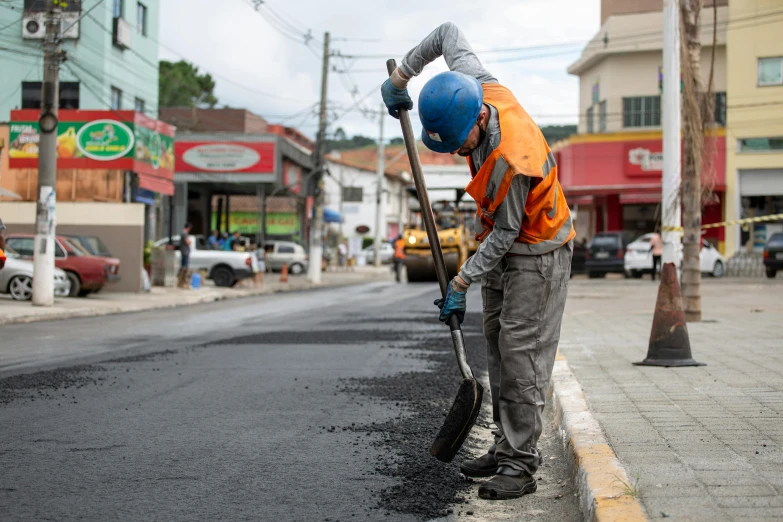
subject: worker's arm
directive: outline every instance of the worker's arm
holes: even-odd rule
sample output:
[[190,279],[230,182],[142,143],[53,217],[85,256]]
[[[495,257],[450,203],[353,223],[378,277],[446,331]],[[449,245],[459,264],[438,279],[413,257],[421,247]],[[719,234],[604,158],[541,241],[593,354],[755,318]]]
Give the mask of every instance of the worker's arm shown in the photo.
[[443,56],[450,70],[460,72],[474,77],[481,83],[498,83],[497,79],[484,69],[461,30],[454,23],[448,22],[438,27],[417,46],[406,54],[396,72],[392,77],[392,82],[398,89],[404,89],[409,79],[420,74],[425,66],[439,57]]
[[518,237],[524,215],[524,209],[527,196],[530,189],[531,178],[524,175],[518,175],[513,178],[507,196],[495,212],[495,226],[480,245],[475,254],[468,259],[462,267],[458,277],[469,285],[477,281],[494,269],[501,260],[509,251]]

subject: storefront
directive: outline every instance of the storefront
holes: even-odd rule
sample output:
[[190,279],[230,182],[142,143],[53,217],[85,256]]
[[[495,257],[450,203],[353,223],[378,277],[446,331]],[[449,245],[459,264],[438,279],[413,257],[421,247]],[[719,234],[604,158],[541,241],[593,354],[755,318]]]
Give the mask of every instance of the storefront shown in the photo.
[[[239,232],[261,243],[267,237],[292,239],[305,243],[307,201],[299,195],[304,191],[305,175],[311,168],[311,153],[286,138],[275,134],[203,133],[180,135],[175,145],[176,169],[175,179],[177,190],[173,227],[178,231],[186,221],[194,225],[193,233],[206,234],[213,230],[230,233]],[[286,199],[286,208],[282,211],[267,208],[278,203],[280,199]]]
[[[783,169],[740,169],[738,173],[740,203],[741,213],[740,218],[760,217],[775,214],[783,213]],[[769,237],[774,233],[783,232],[783,221],[767,222],[762,222],[744,226],[740,228],[740,244],[749,246],[753,251],[761,252]]]
[[[639,235],[655,230],[661,219],[661,182],[663,161],[661,131],[576,135],[554,147],[560,180],[572,211],[576,215],[575,224],[578,239],[590,238],[600,231],[627,230]],[[711,195],[702,211],[702,220],[705,224],[723,221],[725,184],[725,138],[721,132],[718,137],[705,140],[710,159],[704,165],[703,185],[712,187]],[[706,230],[705,237],[720,248],[723,242],[723,228]]]

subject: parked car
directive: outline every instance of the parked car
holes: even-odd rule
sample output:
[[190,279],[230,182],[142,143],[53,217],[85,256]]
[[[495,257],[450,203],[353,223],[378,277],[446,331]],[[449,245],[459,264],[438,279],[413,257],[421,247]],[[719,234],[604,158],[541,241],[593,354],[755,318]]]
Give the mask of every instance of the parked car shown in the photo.
[[308,265],[308,256],[302,246],[294,242],[288,241],[267,241],[264,245],[264,250],[266,258],[266,264],[269,270],[276,271],[282,270],[283,265],[288,265],[288,272],[293,275],[298,275],[306,272]]
[[[650,248],[650,241],[653,234],[649,233],[641,236],[627,246],[625,255],[624,268],[626,277],[640,278],[645,274],[650,274],[653,269],[653,260]],[[700,268],[702,273],[718,278],[722,277],[725,273],[725,262],[720,252],[702,237],[700,256]],[[680,244],[678,253],[681,263],[683,256],[682,247]]]
[[633,240],[633,233],[625,231],[614,231],[610,232],[599,232],[588,244],[585,255],[585,269],[589,278],[605,277],[606,273],[624,273],[624,258],[627,245]]
[[[71,285],[69,296],[74,297],[84,297],[91,293],[96,293],[102,290],[107,282],[119,279],[120,260],[115,258],[106,258],[90,255],[84,250],[70,242],[66,237],[57,235],[55,242],[55,266],[65,271]],[[6,239],[7,243],[24,259],[32,260],[34,248],[34,236],[30,234],[9,234]]]
[[[7,245],[5,251],[7,257],[5,267],[0,272],[0,293],[4,293],[9,294],[14,300],[25,301],[32,299],[33,264],[31,261],[22,259],[20,255]],[[57,297],[65,297],[69,295],[70,289],[70,282],[64,271],[55,267],[54,274],[54,295]]]
[[[394,248],[391,243],[384,241],[380,243],[380,257],[382,265],[392,263],[394,254]],[[374,264],[374,245],[371,245],[363,250],[362,251],[368,264]]]
[[79,245],[91,255],[102,257],[112,257],[112,256],[109,250],[99,237],[88,235],[76,235],[66,234],[65,236],[73,243]]
[[571,273],[571,278],[575,274],[581,274],[585,273],[586,254],[587,250],[587,244],[582,242],[574,241],[574,248],[572,256]]
[[[253,276],[253,258],[252,253],[233,251],[211,250],[204,235],[191,235],[190,268],[193,271],[206,270],[208,279],[212,279],[216,286],[225,287],[232,287],[239,281]],[[169,238],[167,237],[155,242],[155,246],[166,246],[169,242]],[[179,245],[180,235],[172,236],[172,243],[175,247]],[[177,249],[176,254],[178,267],[180,262],[180,253]]]
[[775,233],[770,237],[765,246],[763,253],[763,261],[765,268],[766,274],[768,278],[775,278],[778,270],[783,270],[783,233]]

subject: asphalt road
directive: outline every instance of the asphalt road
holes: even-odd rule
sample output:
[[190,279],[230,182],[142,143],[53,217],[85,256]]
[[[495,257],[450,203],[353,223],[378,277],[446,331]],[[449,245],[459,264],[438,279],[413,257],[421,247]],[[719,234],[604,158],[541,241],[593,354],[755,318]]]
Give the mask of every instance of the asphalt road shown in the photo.
[[[494,503],[477,500],[477,484],[459,475],[458,461],[483,449],[490,424],[485,413],[463,451],[448,465],[430,458],[428,449],[460,384],[447,329],[437,321],[432,303],[437,286],[377,284],[286,294],[135,314],[1,327],[0,344],[0,520],[428,520],[435,519],[498,520],[525,519],[566,521],[581,519],[559,440],[548,422],[541,443],[545,456],[538,493],[514,501]],[[470,361],[479,375],[486,371],[478,292],[472,292],[465,329]]]

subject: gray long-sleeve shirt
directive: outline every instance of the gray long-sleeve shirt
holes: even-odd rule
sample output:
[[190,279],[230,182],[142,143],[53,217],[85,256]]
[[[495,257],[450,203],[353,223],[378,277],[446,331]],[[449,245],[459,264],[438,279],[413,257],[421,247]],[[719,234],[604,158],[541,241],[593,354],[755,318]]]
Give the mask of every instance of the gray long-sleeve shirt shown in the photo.
[[[469,284],[479,280],[493,269],[510,250],[519,233],[524,215],[524,208],[531,181],[526,175],[514,176],[507,196],[497,209],[494,216],[495,226],[480,245],[476,253],[468,259],[462,267],[459,276]],[[442,55],[450,69],[475,77],[481,83],[498,83],[497,79],[484,69],[461,30],[452,23],[448,22],[441,25],[405,56],[401,62],[400,69],[408,78],[419,75],[425,66]],[[474,168],[478,171],[491,153],[500,143],[500,128],[497,110],[490,105],[490,117],[486,131],[486,138],[471,155]]]

